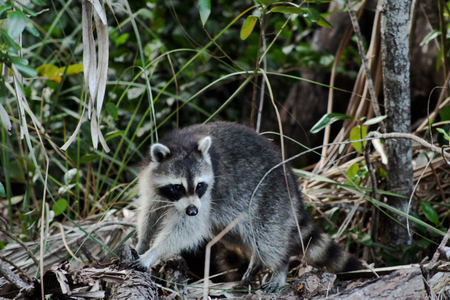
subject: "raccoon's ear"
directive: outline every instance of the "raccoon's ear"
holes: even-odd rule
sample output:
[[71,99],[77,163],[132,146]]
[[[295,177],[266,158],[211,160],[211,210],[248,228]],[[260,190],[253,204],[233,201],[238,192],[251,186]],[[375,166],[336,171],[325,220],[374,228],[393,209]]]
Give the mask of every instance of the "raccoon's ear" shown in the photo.
[[150,152],[151,154],[151,160],[159,163],[163,161],[170,153],[170,149],[164,145],[159,143],[157,143],[153,145],[152,144]]
[[198,149],[203,155],[207,154],[208,151],[211,145],[211,138],[208,136],[204,138],[199,142]]

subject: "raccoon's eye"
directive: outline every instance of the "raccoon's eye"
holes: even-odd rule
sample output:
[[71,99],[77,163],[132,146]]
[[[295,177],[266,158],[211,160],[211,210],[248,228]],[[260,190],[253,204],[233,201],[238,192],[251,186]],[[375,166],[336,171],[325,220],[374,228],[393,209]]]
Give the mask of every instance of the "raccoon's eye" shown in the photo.
[[184,196],[185,196],[185,190],[183,185],[171,184],[159,188],[159,194],[172,201],[176,201],[180,199]]
[[201,198],[204,194],[205,193],[207,188],[207,184],[204,182],[199,182],[197,185],[196,190],[198,197]]
[[171,189],[176,192],[180,192],[184,191],[184,187],[181,185],[177,184],[175,185],[171,185]]

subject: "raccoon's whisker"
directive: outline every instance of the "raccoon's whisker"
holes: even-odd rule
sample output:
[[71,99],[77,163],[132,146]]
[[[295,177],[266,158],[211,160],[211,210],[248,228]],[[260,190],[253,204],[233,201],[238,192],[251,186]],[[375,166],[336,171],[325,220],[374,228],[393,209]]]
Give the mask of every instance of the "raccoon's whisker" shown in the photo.
[[152,202],[168,203],[172,203],[174,202],[162,199],[152,199]]
[[166,211],[156,220],[155,225],[164,217],[169,214],[172,210],[173,209],[169,209]]
[[162,206],[149,210],[149,212],[155,212],[161,209],[164,209],[173,207],[173,205],[165,205],[163,206]]
[[160,220],[166,215],[167,215],[168,211],[167,211],[163,213],[154,223],[152,227],[156,227]]

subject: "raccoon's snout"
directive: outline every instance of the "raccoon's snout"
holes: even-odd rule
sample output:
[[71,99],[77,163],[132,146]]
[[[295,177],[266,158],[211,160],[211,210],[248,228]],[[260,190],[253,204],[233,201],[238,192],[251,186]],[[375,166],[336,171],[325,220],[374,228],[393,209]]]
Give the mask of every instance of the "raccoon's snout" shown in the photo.
[[198,209],[195,205],[191,204],[186,208],[186,214],[189,216],[194,216],[198,214]]

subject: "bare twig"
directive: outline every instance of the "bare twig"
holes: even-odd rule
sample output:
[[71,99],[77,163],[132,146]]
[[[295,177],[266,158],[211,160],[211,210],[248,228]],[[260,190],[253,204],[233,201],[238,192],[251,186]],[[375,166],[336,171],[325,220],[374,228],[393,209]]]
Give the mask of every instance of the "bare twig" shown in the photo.
[[[263,107],[264,103],[265,85],[265,79],[263,76],[261,84],[260,101],[258,109],[257,121],[256,126],[256,130],[255,130],[259,135],[261,124]],[[261,29],[261,33],[263,49],[265,51],[266,47],[267,47],[266,43],[265,32],[265,24]],[[263,65],[263,69],[266,73],[267,71],[267,60],[265,55],[264,54],[262,61]]]
[[[445,24],[444,15],[444,7],[443,0],[438,0],[439,20],[439,25],[441,33],[440,36],[440,42],[442,49],[442,53],[447,53],[447,47],[446,40],[447,32]],[[443,63],[443,71],[444,77],[448,72],[448,62],[447,55],[442,55]],[[449,92],[450,91],[446,90],[447,94],[447,98],[449,96]]]
[[362,262],[362,266],[367,269],[369,270],[378,278],[380,277],[375,270],[374,271],[373,265],[369,265],[366,261],[363,260]]
[[205,254],[205,261],[204,278],[203,299],[206,300],[208,299],[208,291],[209,277],[210,261],[211,251],[211,247],[216,243],[226,234],[232,229],[239,223],[243,220],[243,215],[241,214],[229,224],[216,236],[207,244]]
[[[358,50],[360,55],[362,59],[362,64],[364,68],[367,81],[371,98],[373,102],[373,107],[376,117],[380,117],[381,115],[380,109],[376,94],[369,66],[367,57],[366,57],[363,45],[361,32],[360,29],[359,24],[354,11],[351,9],[351,5],[350,0],[346,0],[347,7],[354,30],[357,40]],[[382,123],[381,121],[380,126],[382,132],[386,132],[386,129],[383,121]]]
[[427,142],[421,138],[409,133],[397,133],[399,132],[385,133],[383,134],[375,131],[368,133],[367,138],[376,137],[374,138],[385,139],[394,139],[399,138],[404,139],[408,139],[412,140],[425,147],[433,151],[433,152],[442,154],[445,158],[450,159],[450,154],[442,150],[444,149],[440,147],[438,147]]
[[4,276],[8,281],[19,289],[20,289],[21,293],[29,294],[34,290],[34,286],[30,285],[25,282],[17,275],[12,272],[5,264],[1,259],[0,261],[0,274]]
[[436,180],[437,184],[438,185],[442,200],[443,203],[447,203],[446,197],[444,191],[444,189],[441,182],[440,178],[439,178],[434,166],[432,165],[434,164],[430,164],[431,169]]
[[378,201],[377,182],[376,176],[370,157],[370,143],[366,143],[364,154],[365,158],[366,165],[368,169],[371,180],[372,186],[372,198],[377,199]]
[[2,260],[7,263],[14,267],[21,275],[27,278],[28,278],[29,282],[33,281],[32,280],[28,274],[26,273],[18,266],[13,262],[9,260],[9,259],[2,255],[0,255],[0,260]]
[[18,238],[12,234],[6,229],[2,226],[0,226],[0,231],[4,233],[13,240],[25,249],[29,256],[33,261],[37,267],[39,267],[39,263],[36,258],[28,247]]
[[439,258],[441,251],[443,250],[447,243],[450,237],[450,227],[444,236],[439,246],[433,256],[431,262],[430,260],[429,266],[433,267],[437,262]]

